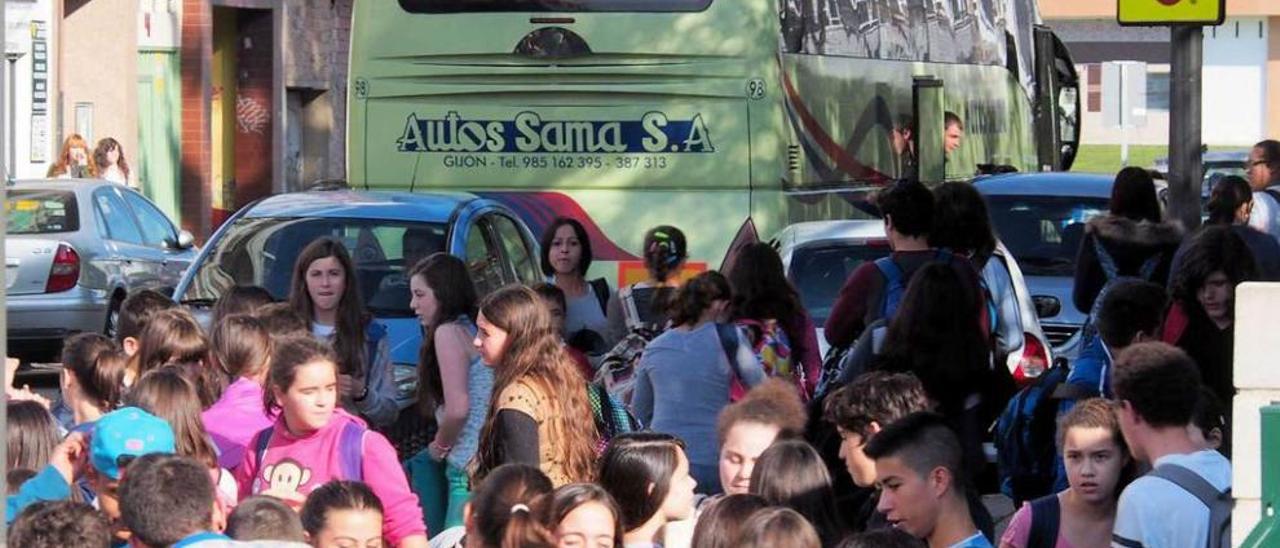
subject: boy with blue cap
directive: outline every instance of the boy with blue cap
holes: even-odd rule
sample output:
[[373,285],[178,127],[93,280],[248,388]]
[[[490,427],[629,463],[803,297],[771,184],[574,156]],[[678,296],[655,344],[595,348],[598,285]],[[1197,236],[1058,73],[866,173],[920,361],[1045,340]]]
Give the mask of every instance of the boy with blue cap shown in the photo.
[[111,521],[115,542],[126,541],[128,533],[121,527],[119,504],[116,491],[125,469],[132,460],[147,454],[176,452],[173,430],[167,422],[137,407],[126,407],[104,415],[97,421],[91,434],[73,432],[55,448],[49,464],[33,478],[23,483],[18,492],[7,497],[5,522],[10,524],[25,507],[39,500],[60,500],[70,496],[72,483],[79,477],[86,477],[96,494],[99,508]]

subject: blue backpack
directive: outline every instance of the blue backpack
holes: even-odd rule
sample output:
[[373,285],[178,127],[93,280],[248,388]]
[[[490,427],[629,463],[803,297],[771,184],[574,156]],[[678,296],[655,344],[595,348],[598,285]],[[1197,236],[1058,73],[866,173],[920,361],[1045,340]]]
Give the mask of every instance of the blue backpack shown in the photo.
[[[884,318],[886,326],[890,323],[900,305],[905,293],[909,280],[891,256],[878,258],[874,263],[885,280],[883,299],[880,318]],[[979,272],[978,280],[987,309],[989,324],[993,330],[997,320],[998,312],[991,293],[985,281]],[[944,249],[937,249],[934,261],[949,263],[956,259],[956,255]]]
[[1020,390],[1008,403],[998,419],[995,429],[995,439],[1000,490],[1014,501],[1015,505],[1053,493],[1059,455],[1056,447],[1057,421],[1061,401],[1091,397],[1097,394],[1086,388],[1066,382],[1070,369],[1062,365],[1056,365],[1046,370],[1029,385]]

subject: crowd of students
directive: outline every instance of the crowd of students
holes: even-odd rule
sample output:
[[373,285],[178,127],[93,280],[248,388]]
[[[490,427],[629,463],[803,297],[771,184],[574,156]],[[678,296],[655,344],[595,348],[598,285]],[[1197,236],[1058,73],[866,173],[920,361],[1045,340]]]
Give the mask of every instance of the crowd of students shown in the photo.
[[[1021,347],[1023,332],[1012,281],[981,195],[967,184],[894,183],[876,196],[893,252],[886,260],[861,265],[847,280],[825,325],[827,340],[849,354],[834,371],[819,355],[815,327],[770,245],[746,245],[730,272],[682,273],[689,243],[678,227],[656,226],[643,236],[648,280],[613,291],[603,280],[588,280],[592,244],[579,221],[558,218],[543,235],[541,264],[547,283],[500,288],[480,298],[465,261],[445,254],[428,255],[406,269],[410,303],[423,331],[416,391],[399,389],[390,363],[388,330],[364,310],[353,261],[340,240],[322,237],[302,249],[282,303],[259,287],[233,287],[217,301],[206,324],[159,292],[135,291],[122,305],[115,338],[82,333],[64,343],[60,398],[51,404],[26,390],[10,389],[6,516],[12,546],[204,546],[303,543],[314,546],[561,547],[874,547],[1189,546],[1220,538],[1220,507],[1202,494],[1230,492],[1230,426],[1232,301],[1236,283],[1273,277],[1280,244],[1246,225],[1253,196],[1231,177],[1215,187],[1207,226],[1189,237],[1163,221],[1150,175],[1130,168],[1118,173],[1108,214],[1087,224],[1081,248],[1074,304],[1090,314],[1083,353],[1061,377],[1071,396],[1054,397],[1057,486],[1025,497],[1000,537],[977,489],[986,465],[986,431],[1019,388],[1003,356]],[[424,419],[425,449],[402,443],[394,427],[406,413]]]

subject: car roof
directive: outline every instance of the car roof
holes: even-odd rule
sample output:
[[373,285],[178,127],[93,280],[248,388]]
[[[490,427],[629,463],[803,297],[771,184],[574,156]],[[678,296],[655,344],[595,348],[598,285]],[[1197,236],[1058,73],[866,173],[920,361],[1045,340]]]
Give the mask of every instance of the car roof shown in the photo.
[[14,181],[8,188],[18,190],[52,190],[71,191],[91,189],[103,186],[118,184],[104,179],[81,179],[48,178],[44,179],[24,179]]
[[1114,174],[1077,173],[1071,172],[1038,172],[1005,174],[979,178],[973,182],[977,189],[984,195],[1085,197],[1090,198],[1109,198],[1114,180]]
[[820,241],[851,239],[881,239],[885,238],[884,224],[882,219],[860,219],[852,220],[818,221],[794,223],[784,228],[778,235],[777,239],[782,246],[789,247]]
[[274,195],[257,202],[245,213],[245,217],[257,218],[271,217],[371,218],[402,221],[437,222],[442,223],[449,221],[455,211],[465,204],[478,198],[474,194],[459,192],[408,192],[332,190],[298,192]]

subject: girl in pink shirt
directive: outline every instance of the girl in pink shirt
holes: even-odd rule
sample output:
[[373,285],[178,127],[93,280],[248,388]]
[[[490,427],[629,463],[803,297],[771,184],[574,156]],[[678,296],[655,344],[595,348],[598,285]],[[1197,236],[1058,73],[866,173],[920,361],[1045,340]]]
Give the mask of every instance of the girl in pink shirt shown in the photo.
[[220,371],[233,381],[222,393],[218,401],[201,414],[206,430],[219,450],[218,464],[229,471],[239,465],[252,438],[259,432],[273,425],[274,419],[264,406],[265,393],[263,386],[266,381],[272,344],[268,330],[260,320],[245,314],[233,314],[223,318],[214,328],[211,338],[212,361]]
[[296,507],[301,506],[313,490],[332,480],[362,481],[368,485],[381,501],[384,508],[383,534],[392,545],[403,547],[427,547],[426,529],[417,499],[410,489],[394,450],[385,437],[368,429],[361,420],[337,408],[338,390],[338,372],[335,354],[329,346],[309,337],[292,337],[277,341],[268,378],[266,404],[267,410],[278,410],[279,417],[274,425],[253,437],[235,474],[242,499],[258,494],[274,496]]
[[1115,404],[1095,397],[1079,403],[1058,422],[1058,446],[1062,451],[1069,484],[1069,489],[1024,504],[1013,516],[999,544],[1000,548],[1027,548],[1038,546],[1067,547],[1110,546],[1119,495],[1132,475],[1132,461],[1115,415]]

